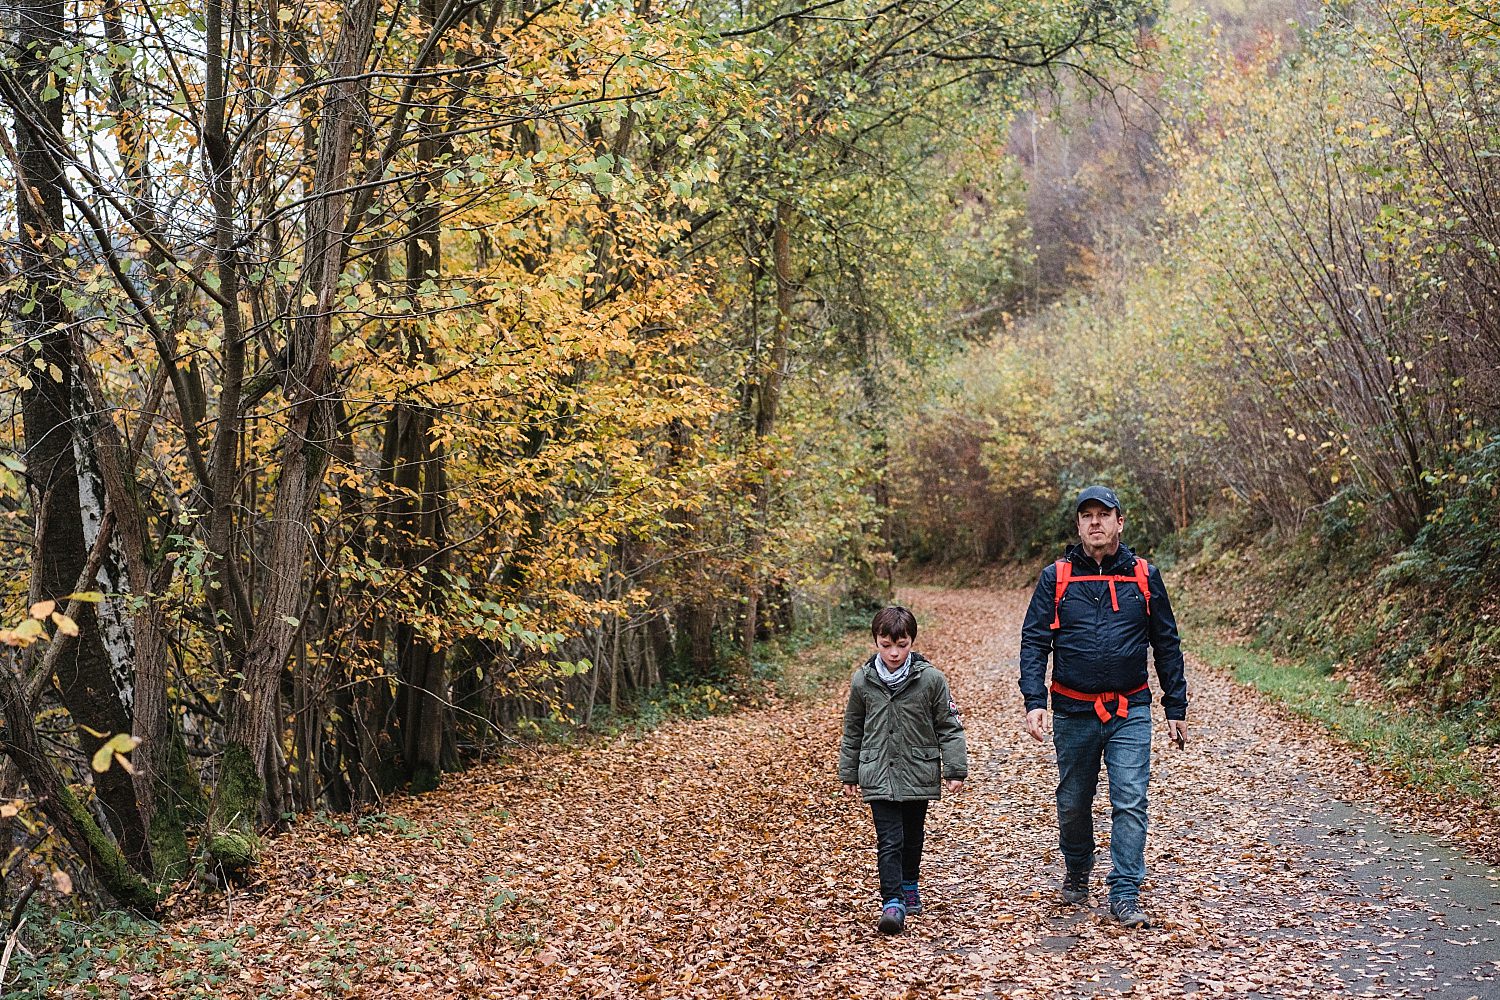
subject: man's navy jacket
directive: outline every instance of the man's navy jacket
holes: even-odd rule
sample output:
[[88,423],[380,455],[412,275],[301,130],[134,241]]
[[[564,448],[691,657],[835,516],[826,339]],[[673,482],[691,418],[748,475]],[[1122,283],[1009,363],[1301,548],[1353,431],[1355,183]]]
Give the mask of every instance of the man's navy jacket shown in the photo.
[[[1169,600],[1159,572],[1153,565],[1148,573],[1149,605],[1133,579],[1113,584],[1119,611],[1113,609],[1109,581],[1071,581],[1055,612],[1060,628],[1053,629],[1057,568],[1049,563],[1042,571],[1023,623],[1020,656],[1020,685],[1027,712],[1048,707],[1047,660],[1053,658],[1053,681],[1080,693],[1125,692],[1148,684],[1148,646],[1153,654],[1167,719],[1186,719],[1187,688],[1179,636]],[[1072,564],[1072,576],[1134,576],[1136,557],[1124,544],[1101,565],[1086,555],[1081,545],[1073,545],[1064,555]],[[1067,715],[1094,711],[1094,704],[1052,692],[1053,710]],[[1129,697],[1129,705],[1149,705],[1153,696],[1148,688]]]

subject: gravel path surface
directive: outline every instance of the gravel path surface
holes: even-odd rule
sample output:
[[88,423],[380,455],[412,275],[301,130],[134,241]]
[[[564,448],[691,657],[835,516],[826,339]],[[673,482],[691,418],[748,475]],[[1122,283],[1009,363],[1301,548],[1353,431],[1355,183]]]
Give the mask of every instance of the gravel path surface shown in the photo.
[[[1051,747],[1025,737],[1015,676],[1016,639],[1025,593],[917,588],[903,595],[923,619],[919,646],[948,674],[968,727],[973,777],[966,791],[933,807],[923,881],[927,910],[897,939],[875,932],[873,833],[867,808],[839,796],[835,768],[842,689],[814,703],[776,705],[721,718],[673,723],[646,737],[560,750],[451,777],[437,793],[403,801],[351,833],[308,822],[270,847],[265,882],[135,948],[96,976],[141,996],[431,996],[521,998],[648,997],[973,997],[1176,996],[1500,998],[1500,873],[1336,800],[1332,792],[1361,777],[1343,750],[1262,710],[1254,696],[1211,673],[1193,671],[1192,738],[1184,752],[1169,745],[1157,723],[1145,903],[1157,924],[1131,933],[1110,922],[1103,908],[1101,863],[1092,907],[1066,907],[1058,900]],[[1107,803],[1101,795],[1098,828],[1107,832]]]

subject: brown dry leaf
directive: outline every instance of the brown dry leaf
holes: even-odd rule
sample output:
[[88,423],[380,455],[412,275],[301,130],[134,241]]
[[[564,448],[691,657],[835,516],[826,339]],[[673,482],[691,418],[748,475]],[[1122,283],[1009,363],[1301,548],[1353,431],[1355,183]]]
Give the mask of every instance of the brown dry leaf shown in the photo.
[[[877,934],[873,834],[868,808],[839,794],[835,765],[844,690],[839,684],[813,703],[768,702],[734,716],[668,723],[651,734],[552,748],[445,778],[442,789],[419,798],[398,798],[352,836],[309,820],[268,846],[261,884],[228,900],[179,903],[202,908],[168,928],[182,946],[157,949],[168,968],[148,971],[118,963],[141,995],[190,995],[179,977],[213,973],[208,945],[233,940],[242,977],[219,988],[224,996],[457,996],[498,1000],[773,997],[818,1000],[899,997],[1049,998],[1090,994],[1165,997],[1190,993],[1295,998],[1351,995],[1337,965],[1383,968],[1372,932],[1398,906],[1421,912],[1394,883],[1385,897],[1350,893],[1347,871],[1374,856],[1356,837],[1308,838],[1320,804],[1361,774],[1350,755],[1308,728],[1293,726],[1218,674],[1196,673],[1192,740],[1184,753],[1159,738],[1155,750],[1146,900],[1162,926],[1130,935],[1102,912],[1109,809],[1103,794],[1095,807],[1101,854],[1092,909],[1059,904],[1052,751],[1023,735],[1014,663],[1026,593],[917,589],[902,594],[923,619],[919,645],[949,677],[968,726],[972,778],[965,791],[931,808],[922,882],[928,910],[897,940]],[[1386,977],[1382,996],[1416,996]],[[862,640],[849,648],[850,667],[864,654]]]

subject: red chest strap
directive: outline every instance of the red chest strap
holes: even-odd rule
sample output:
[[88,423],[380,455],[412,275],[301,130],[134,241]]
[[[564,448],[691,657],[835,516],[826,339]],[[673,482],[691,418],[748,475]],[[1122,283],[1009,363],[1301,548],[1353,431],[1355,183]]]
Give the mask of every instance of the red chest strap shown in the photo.
[[1054,609],[1054,621],[1050,624],[1052,629],[1060,629],[1060,603],[1069,584],[1075,581],[1108,581],[1113,611],[1119,611],[1116,583],[1135,583],[1144,597],[1148,617],[1150,613],[1149,573],[1150,567],[1146,560],[1136,557],[1133,575],[1073,575],[1071,561],[1065,558],[1055,562],[1056,578]]

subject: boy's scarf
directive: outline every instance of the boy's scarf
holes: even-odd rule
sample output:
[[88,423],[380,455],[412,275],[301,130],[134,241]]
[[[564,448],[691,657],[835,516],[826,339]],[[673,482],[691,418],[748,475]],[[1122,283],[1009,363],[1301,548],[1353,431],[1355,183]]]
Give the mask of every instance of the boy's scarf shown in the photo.
[[898,692],[910,678],[912,659],[910,652],[907,658],[899,668],[893,672],[889,671],[885,668],[884,661],[878,654],[875,658],[875,663],[880,680],[890,689],[893,694]]

